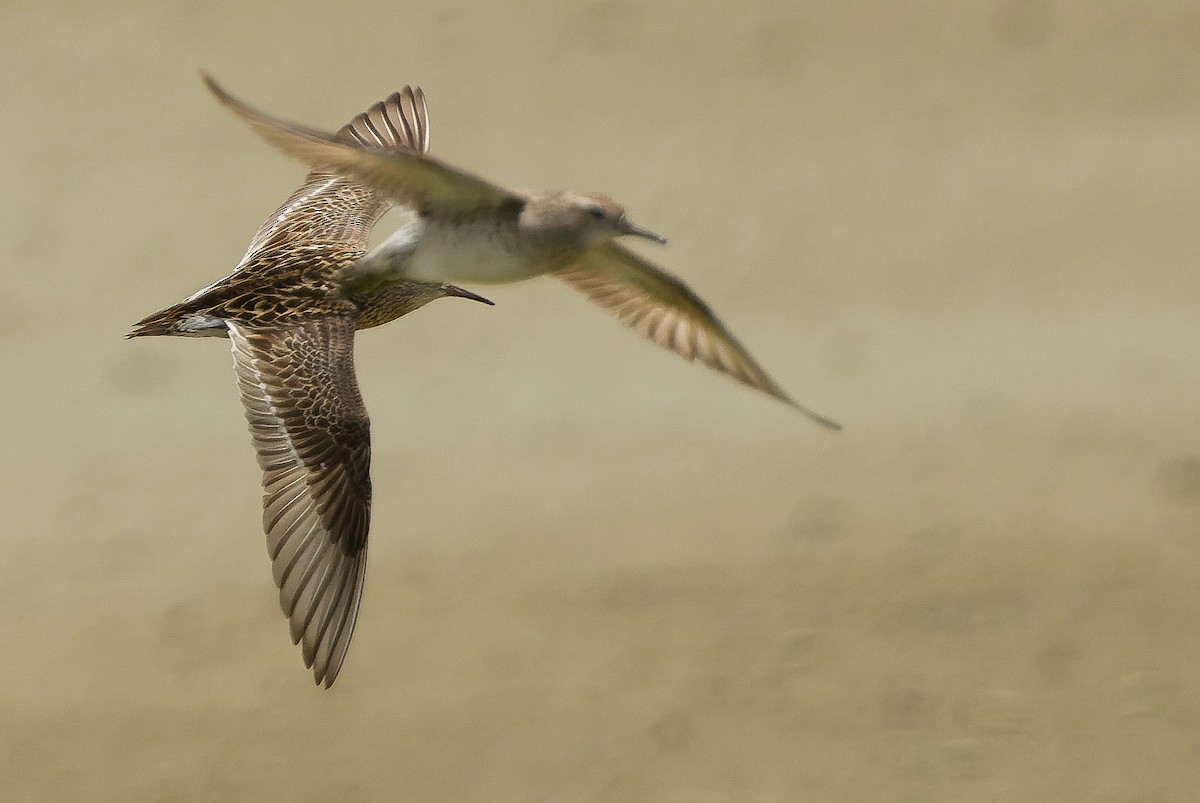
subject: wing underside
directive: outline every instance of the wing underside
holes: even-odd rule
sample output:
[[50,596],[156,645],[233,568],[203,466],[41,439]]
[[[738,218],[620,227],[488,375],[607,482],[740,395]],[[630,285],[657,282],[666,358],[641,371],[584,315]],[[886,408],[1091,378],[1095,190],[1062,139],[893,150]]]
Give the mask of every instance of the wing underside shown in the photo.
[[355,625],[363,588],[371,500],[369,423],[355,379],[352,354],[354,322],[351,316],[329,316],[269,329],[252,329],[236,324],[229,325],[235,369],[263,479],[264,528],[282,608],[290,620],[292,640],[302,646],[304,659],[318,683],[332,684],[342,666]]

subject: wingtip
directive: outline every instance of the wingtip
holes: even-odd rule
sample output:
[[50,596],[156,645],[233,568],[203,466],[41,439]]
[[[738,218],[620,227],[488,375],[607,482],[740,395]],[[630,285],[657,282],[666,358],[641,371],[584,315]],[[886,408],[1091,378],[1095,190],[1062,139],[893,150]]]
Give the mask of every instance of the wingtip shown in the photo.
[[842,424],[816,412],[798,402],[776,386],[776,387],[767,391],[775,398],[792,408],[798,411],[817,424],[832,431],[840,431],[845,428]]
[[[313,675],[314,685],[320,688],[329,689],[335,681],[340,671],[341,666],[333,667],[327,664],[323,665],[316,660],[315,649],[314,654],[310,656],[305,649],[303,656],[306,667],[312,670]],[[298,640],[293,643],[299,643]]]
[[213,76],[202,68],[199,72],[202,82],[215,99],[224,106],[231,108],[237,111],[244,105],[219,84]]
[[394,92],[380,103],[397,103],[406,100],[412,101],[419,92],[419,89],[415,91],[411,85],[405,85],[399,90]]
[[225,98],[227,94],[210,73],[201,68],[198,72],[203,83],[210,92],[219,98]]
[[314,662],[313,669],[315,685],[326,690],[330,689],[334,684],[340,673],[342,667],[342,663],[327,663],[323,665],[318,662]]
[[797,410],[814,422],[832,431],[838,432],[843,430],[844,426],[838,422],[813,411],[802,405],[789,397],[782,399],[790,406]]
[[834,432],[840,432],[844,430],[844,426],[838,422],[832,420],[815,414],[812,418],[815,422]]

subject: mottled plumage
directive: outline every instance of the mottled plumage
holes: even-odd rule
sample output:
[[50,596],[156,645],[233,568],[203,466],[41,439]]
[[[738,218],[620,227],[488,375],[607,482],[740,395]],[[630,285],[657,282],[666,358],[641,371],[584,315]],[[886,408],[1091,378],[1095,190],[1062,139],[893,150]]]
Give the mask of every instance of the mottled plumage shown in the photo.
[[[458,296],[491,303],[454,285],[410,280],[394,273],[349,271],[364,258],[371,228],[392,202],[353,180],[316,169],[296,192],[262,225],[235,271],[180,303],[141,320],[128,337],[156,335],[221,335],[231,339],[236,374],[260,467],[264,473],[264,528],[283,610],[317,682],[330,687],[342,666],[353,631],[362,594],[371,498],[369,420],[354,374],[353,353],[354,330],[386,323],[442,296]],[[423,93],[405,88],[354,119],[335,136],[339,141],[397,152],[428,148],[428,126]]]
[[420,280],[500,282],[515,281],[541,274],[556,275],[601,305],[644,336],[690,360],[698,358],[707,365],[791,405],[826,427],[837,429],[841,426],[794,401],[761,367],[700,298],[678,279],[615,242],[617,236],[634,235],[665,244],[665,239],[630,222],[620,204],[599,193],[559,192],[521,193],[505,189],[429,156],[425,150],[387,150],[370,142],[354,141],[275,118],[231,96],[206,75],[205,81],[218,100],[276,148],[304,162],[354,178],[414,212],[417,219],[374,250],[355,271],[389,271]]

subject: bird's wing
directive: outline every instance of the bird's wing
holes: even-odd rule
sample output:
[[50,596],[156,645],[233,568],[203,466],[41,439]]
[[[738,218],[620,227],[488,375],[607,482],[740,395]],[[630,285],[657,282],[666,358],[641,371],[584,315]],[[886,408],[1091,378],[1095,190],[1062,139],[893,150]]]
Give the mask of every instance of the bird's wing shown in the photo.
[[261,329],[228,323],[236,373],[260,468],[264,471],[264,527],[282,608],[290,620],[293,643],[302,643],[304,661],[313,669],[316,682],[331,686],[341,668],[354,630],[363,587],[371,498],[369,421],[356,381],[353,363],[354,318],[350,315],[311,316],[292,325]]
[[816,422],[832,429],[841,429],[839,424],[804,407],[791,398],[758,364],[699,297],[681,281],[618,244],[609,243],[589,250],[579,262],[554,274],[615,315],[619,319],[646,337],[690,360],[699,358],[707,365],[796,408]]
[[[303,184],[263,224],[253,238],[242,261],[243,266],[266,250],[278,251],[313,242],[338,242],[350,249],[365,251],[372,228],[391,205],[391,201],[375,191],[353,180],[322,169],[314,169]],[[333,136],[338,142],[395,153],[426,153],[429,146],[429,127],[428,110],[422,90],[406,87],[358,115]]]
[[451,217],[520,202],[521,197],[482,179],[451,167],[429,156],[411,151],[393,151],[362,142],[350,144],[336,136],[271,116],[230,95],[209,76],[205,75],[203,80],[219,102],[243,120],[261,137],[286,154],[310,165],[352,178],[394,202],[412,206],[424,211],[436,211]]

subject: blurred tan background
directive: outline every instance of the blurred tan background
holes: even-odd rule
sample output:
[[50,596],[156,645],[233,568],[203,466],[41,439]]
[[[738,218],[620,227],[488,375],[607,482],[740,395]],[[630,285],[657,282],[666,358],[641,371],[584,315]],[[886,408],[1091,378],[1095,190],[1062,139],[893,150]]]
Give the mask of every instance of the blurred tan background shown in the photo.
[[[373,3],[7,2],[0,6],[0,361],[5,445],[0,463],[0,798],[7,800],[834,801],[1191,801],[1200,789],[1200,136],[1200,9],[1187,2],[696,3],[655,1]],[[299,182],[305,170],[270,151],[207,97],[196,76],[201,66],[265,109],[330,129],[406,82],[429,92],[435,154],[511,186],[600,188],[623,200],[636,220],[672,238],[654,257],[694,285],[789,390],[848,427],[833,436],[780,405],[650,346],[553,280],[484,289],[495,309],[446,300],[359,339],[358,374],[374,418],[376,503],[366,598],[350,659],[332,692],[314,689],[278,609],[261,531],[259,481],[224,341],[121,341],[131,322],[230,272],[258,224]]]

